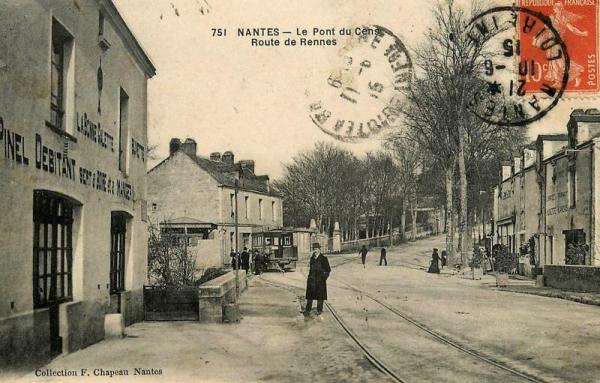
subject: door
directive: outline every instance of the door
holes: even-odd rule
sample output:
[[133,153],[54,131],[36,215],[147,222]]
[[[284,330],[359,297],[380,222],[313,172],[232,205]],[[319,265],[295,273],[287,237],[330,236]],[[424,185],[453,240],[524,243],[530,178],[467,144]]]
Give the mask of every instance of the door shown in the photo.
[[120,313],[120,293],[125,290],[125,246],[127,219],[125,213],[111,212],[111,239],[110,262],[110,292],[111,296],[109,309],[111,313]]
[[59,333],[59,305],[64,302],[72,300],[72,242],[73,204],[68,200],[53,193],[42,191],[35,191],[33,209],[34,236],[33,241],[33,294],[34,308],[49,308],[49,319],[50,349],[53,354],[58,354],[62,352],[62,339]]

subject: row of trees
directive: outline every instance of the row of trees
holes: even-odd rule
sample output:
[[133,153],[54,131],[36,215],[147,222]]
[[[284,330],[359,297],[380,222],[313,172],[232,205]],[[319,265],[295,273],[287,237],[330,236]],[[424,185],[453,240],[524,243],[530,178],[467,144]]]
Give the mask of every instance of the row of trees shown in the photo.
[[[347,151],[333,145],[320,143],[312,150],[299,155],[286,165],[284,177],[274,184],[284,195],[284,218],[289,225],[304,225],[311,218],[315,218],[326,228],[330,228],[334,221],[339,221],[346,232],[357,231],[357,218],[364,214],[379,221],[374,230],[380,231],[388,224],[403,226],[406,213],[422,204],[446,207],[447,248],[451,263],[468,264],[467,256],[471,237],[469,227],[473,222],[476,210],[469,207],[481,204],[481,198],[491,201],[491,189],[497,182],[500,161],[509,158],[519,152],[525,140],[524,129],[498,127],[481,120],[469,110],[469,102],[478,91],[485,91],[488,84],[477,75],[484,64],[486,53],[464,33],[472,15],[478,11],[475,6],[470,15],[450,1],[444,1],[434,9],[434,24],[429,30],[424,43],[412,51],[418,75],[406,93],[406,105],[402,111],[404,116],[386,139],[382,150],[359,159]],[[459,244],[454,244],[455,232],[458,232]]]
[[290,163],[285,165],[285,173],[283,178],[274,182],[273,186],[284,195],[284,220],[286,225],[299,226],[307,226],[311,219],[315,219],[319,228],[326,232],[331,232],[335,222],[339,222],[345,240],[358,238],[361,218],[368,221],[367,229],[369,237],[388,234],[391,227],[404,226],[403,219],[407,213],[408,189],[414,194],[416,182],[416,174],[420,161],[420,154],[415,150],[412,156],[392,145],[388,150],[365,154],[365,158],[358,158],[350,151],[334,145],[322,142],[316,144],[314,149],[297,155]]

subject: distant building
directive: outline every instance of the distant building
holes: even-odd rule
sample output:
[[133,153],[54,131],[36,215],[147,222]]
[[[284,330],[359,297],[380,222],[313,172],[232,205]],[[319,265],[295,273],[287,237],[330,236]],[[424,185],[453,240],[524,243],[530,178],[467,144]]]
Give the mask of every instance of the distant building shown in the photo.
[[155,69],[110,0],[45,1],[0,1],[0,86],[4,94],[0,99],[0,251],[0,366],[39,365],[53,356],[82,348],[104,338],[104,321],[106,313],[121,313],[127,324],[143,319],[143,288],[146,278],[147,228],[145,213],[147,122],[147,80],[155,74]]
[[[573,111],[569,119],[567,135],[539,135],[534,146],[527,148],[520,159],[516,159],[513,164],[503,163],[501,183],[495,192],[496,197],[494,219],[496,228],[495,242],[507,245],[511,252],[518,253],[520,248],[526,244],[533,249],[535,266],[541,267],[552,264],[579,264],[600,266],[600,229],[598,225],[600,194],[600,112],[595,109]],[[586,255],[575,262],[567,256],[567,252],[574,247],[585,250]]]
[[[235,217],[237,208],[239,229],[238,240],[238,250],[252,246],[252,232],[281,228],[283,223],[282,197],[271,189],[268,175],[255,175],[255,163],[251,160],[243,160],[236,162],[232,152],[212,153],[208,158],[197,155],[197,143],[193,139],[180,140],[175,138],[170,141],[170,155],[148,172],[148,196],[151,220],[163,230],[180,235],[196,255],[198,269],[229,264],[231,250],[236,250]],[[237,202],[235,198],[236,188],[236,180],[238,185]]]

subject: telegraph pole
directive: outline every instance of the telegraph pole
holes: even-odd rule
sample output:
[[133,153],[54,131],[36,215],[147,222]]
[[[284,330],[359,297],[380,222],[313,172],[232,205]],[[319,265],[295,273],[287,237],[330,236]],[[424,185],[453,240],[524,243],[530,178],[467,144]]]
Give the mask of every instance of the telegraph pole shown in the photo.
[[236,267],[235,271],[236,283],[236,298],[238,298],[240,294],[239,272],[240,264],[240,259],[238,245],[239,240],[238,239],[238,234],[239,230],[238,223],[238,181],[239,180],[235,179],[234,189],[235,209],[234,221],[235,227],[235,247]]

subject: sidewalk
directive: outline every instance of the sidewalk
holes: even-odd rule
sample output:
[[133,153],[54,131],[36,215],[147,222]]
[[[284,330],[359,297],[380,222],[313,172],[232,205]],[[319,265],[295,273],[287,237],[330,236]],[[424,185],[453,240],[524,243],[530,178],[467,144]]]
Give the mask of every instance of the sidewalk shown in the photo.
[[524,285],[509,285],[507,288],[494,288],[498,291],[503,291],[517,293],[536,295],[545,297],[562,299],[590,305],[600,306],[600,293],[592,293],[574,292],[561,290],[550,287],[540,287]]
[[64,382],[71,379],[60,376],[49,377],[38,375],[49,370],[99,382],[111,381],[178,382],[248,382],[267,381],[274,382],[313,381],[338,382],[380,381],[384,378],[361,355],[327,314],[322,321],[317,319],[305,320],[299,311],[298,298],[288,291],[267,285],[254,276],[249,283],[249,288],[240,299],[240,308],[243,318],[239,324],[201,324],[197,322],[148,322],[138,323],[126,329],[128,337],[121,339],[103,341],[78,352],[57,358],[48,365],[28,374],[21,382]]

